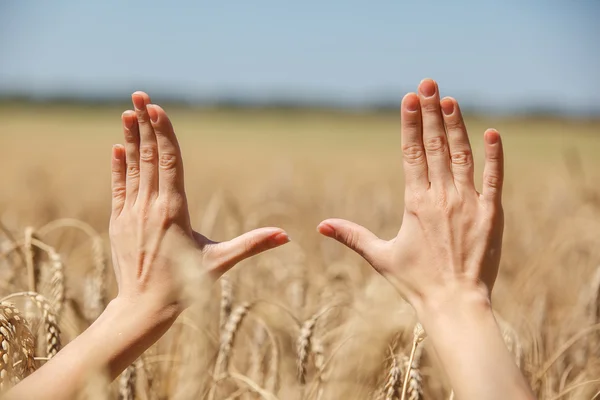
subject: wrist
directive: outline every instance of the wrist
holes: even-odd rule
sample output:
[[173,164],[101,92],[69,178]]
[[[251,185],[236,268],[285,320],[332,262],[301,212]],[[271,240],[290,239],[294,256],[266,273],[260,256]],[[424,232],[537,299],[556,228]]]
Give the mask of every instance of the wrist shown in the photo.
[[455,282],[449,283],[438,289],[433,290],[426,295],[421,296],[415,301],[411,302],[417,313],[420,320],[429,320],[441,318],[445,316],[457,316],[457,314],[479,314],[492,312],[490,293],[485,284],[478,282]]
[[107,368],[112,379],[119,375],[124,369],[138,358],[170,328],[180,313],[180,309],[178,305],[158,307],[150,302],[136,301],[118,296],[110,302],[103,313],[85,333],[87,337],[97,344],[102,348],[102,355],[98,355],[97,360],[100,367]]

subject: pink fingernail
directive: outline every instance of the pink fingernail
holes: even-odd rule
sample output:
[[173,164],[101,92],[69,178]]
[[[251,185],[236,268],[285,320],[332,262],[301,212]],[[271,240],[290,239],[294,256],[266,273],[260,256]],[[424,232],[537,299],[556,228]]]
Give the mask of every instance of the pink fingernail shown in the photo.
[[412,94],[407,96],[405,99],[405,109],[410,112],[414,112],[418,110],[419,104],[418,98],[416,95]]
[[133,125],[133,119],[131,114],[129,111],[125,111],[122,115],[122,120],[126,129],[131,129]]
[[443,113],[447,116],[449,116],[453,114],[454,110],[454,102],[450,99],[445,99],[441,102],[441,106]]
[[434,96],[436,92],[436,85],[434,81],[430,79],[425,79],[420,83],[419,88],[419,90],[422,95],[427,98],[430,97]]
[[334,237],[335,233],[335,230],[329,225],[325,223],[321,223],[317,228],[318,232],[326,236],[330,237]]
[[283,232],[277,234],[271,238],[271,242],[276,245],[281,245],[290,242],[290,239],[287,233]]
[[491,131],[487,131],[485,135],[485,139],[487,143],[492,145],[497,143],[499,140],[499,133],[493,130],[489,130]]
[[145,103],[144,99],[141,94],[134,93],[132,96],[132,101],[134,105],[135,109],[139,111],[144,109],[145,105],[144,103]]
[[157,111],[155,106],[153,105],[148,105],[147,108],[148,113],[152,122],[155,123],[158,121],[159,116],[158,111]]

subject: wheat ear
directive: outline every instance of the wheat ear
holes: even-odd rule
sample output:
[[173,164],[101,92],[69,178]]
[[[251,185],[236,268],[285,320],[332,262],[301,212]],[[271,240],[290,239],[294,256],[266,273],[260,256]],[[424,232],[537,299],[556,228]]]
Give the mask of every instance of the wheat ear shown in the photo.
[[135,400],[136,386],[136,380],[137,376],[135,363],[128,366],[121,374],[119,380],[119,400]]
[[58,324],[56,315],[49,301],[41,294],[34,292],[19,292],[7,296],[0,300],[2,302],[17,297],[25,297],[31,299],[40,311],[44,322],[46,345],[46,354],[49,359],[55,356],[61,348],[60,331]]
[[311,342],[315,327],[319,318],[327,312],[331,308],[323,308],[305,321],[301,327],[296,349],[296,356],[297,376],[298,380],[302,385],[306,384],[307,367],[311,345]]
[[222,374],[226,374],[228,369],[230,355],[237,332],[242,321],[249,311],[252,305],[250,302],[244,302],[232,311],[229,318],[226,323],[222,333],[220,345],[215,366],[215,377],[219,378]]

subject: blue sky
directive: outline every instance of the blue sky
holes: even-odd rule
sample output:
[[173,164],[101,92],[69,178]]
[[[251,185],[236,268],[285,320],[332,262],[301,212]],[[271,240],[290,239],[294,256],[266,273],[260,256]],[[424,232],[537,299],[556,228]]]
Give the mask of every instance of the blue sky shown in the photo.
[[433,77],[441,84],[442,94],[452,95],[469,103],[495,110],[509,109],[540,102],[573,112],[600,110],[600,0],[574,0],[334,1],[197,1],[107,0],[100,1],[52,0],[0,0],[0,93],[18,93],[42,97],[64,94],[86,97],[127,96],[133,90],[140,89],[187,101],[229,95],[262,100],[279,96],[303,99],[329,99],[356,105],[382,97],[394,99],[415,88],[423,77]]

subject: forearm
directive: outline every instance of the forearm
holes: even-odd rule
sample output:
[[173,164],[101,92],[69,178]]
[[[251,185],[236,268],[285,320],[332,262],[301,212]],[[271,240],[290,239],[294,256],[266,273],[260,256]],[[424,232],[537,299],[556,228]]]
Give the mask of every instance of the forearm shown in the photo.
[[75,398],[84,385],[90,373],[105,373],[110,381],[116,377],[160,337],[171,326],[177,315],[175,310],[168,310],[158,313],[148,304],[141,303],[137,304],[128,303],[120,300],[114,300],[100,317],[89,328],[60,351],[55,357],[33,374],[21,382],[6,394],[6,399],[35,399],[39,400],[50,399],[70,399]]
[[473,400],[534,399],[529,387],[522,374],[516,365],[504,342],[485,291],[478,288],[468,289],[457,288],[448,290],[432,299],[417,306],[419,318],[449,378],[457,398],[464,400]]

